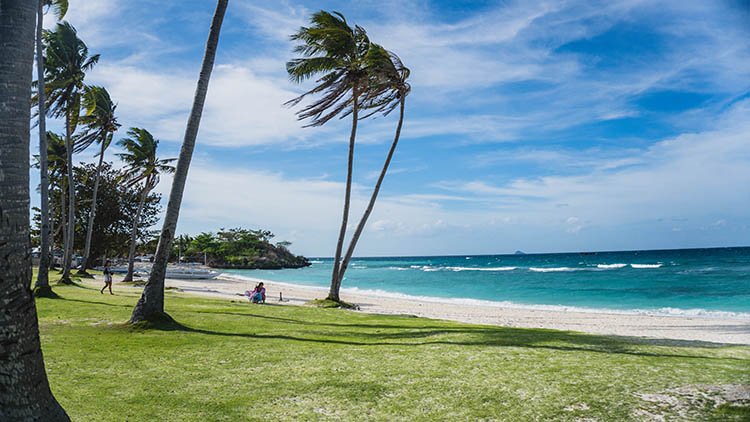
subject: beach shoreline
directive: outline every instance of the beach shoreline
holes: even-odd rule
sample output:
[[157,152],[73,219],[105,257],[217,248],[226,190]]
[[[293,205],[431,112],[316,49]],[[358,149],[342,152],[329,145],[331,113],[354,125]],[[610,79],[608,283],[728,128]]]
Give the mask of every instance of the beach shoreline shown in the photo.
[[[750,345],[750,319],[693,316],[683,315],[675,316],[612,312],[601,310],[586,311],[564,309],[541,309],[507,306],[497,303],[477,301],[470,304],[452,302],[448,299],[432,298],[426,300],[422,298],[385,296],[370,292],[354,291],[344,288],[341,295],[343,300],[359,305],[359,312],[389,315],[406,315],[432,319],[447,320],[475,324],[491,325],[518,328],[535,328],[582,332],[587,334],[681,341],[701,342],[740,345]],[[252,290],[254,284],[263,281],[267,290],[267,304],[301,306],[313,299],[325,298],[327,288],[299,285],[249,277],[240,278],[223,275],[213,280],[188,280],[166,279],[165,286],[187,294],[233,300],[248,300],[240,295],[246,290]],[[119,276],[113,285],[117,288],[125,287],[118,282]],[[284,301],[279,301],[280,293]]]

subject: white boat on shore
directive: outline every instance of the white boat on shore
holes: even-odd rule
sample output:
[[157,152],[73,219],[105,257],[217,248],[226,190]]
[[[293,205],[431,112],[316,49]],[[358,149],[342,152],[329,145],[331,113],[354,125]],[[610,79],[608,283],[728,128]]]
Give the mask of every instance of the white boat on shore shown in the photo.
[[[194,279],[198,280],[215,279],[221,274],[208,268],[200,265],[167,265],[166,278],[171,279],[178,279],[187,280]],[[147,278],[150,275],[151,265],[143,265],[137,263],[134,268],[135,277]],[[123,266],[117,266],[111,267],[111,271],[116,274],[127,274],[127,265]],[[99,270],[104,269],[100,267]]]

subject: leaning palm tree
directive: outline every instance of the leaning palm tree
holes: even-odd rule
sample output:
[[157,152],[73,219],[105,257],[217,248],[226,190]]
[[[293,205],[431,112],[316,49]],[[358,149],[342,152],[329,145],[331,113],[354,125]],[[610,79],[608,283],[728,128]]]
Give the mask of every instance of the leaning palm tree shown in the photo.
[[0,420],[69,421],[68,417],[51,392],[45,370],[39,334],[37,314],[33,296],[29,290],[32,279],[29,233],[29,171],[28,166],[30,131],[29,126],[30,114],[31,78],[33,65],[34,29],[37,2],[28,0],[1,0],[0,5],[0,172],[2,179],[0,186],[0,300],[2,307],[0,317]]
[[[45,92],[44,78],[39,78],[37,89],[38,89],[39,143],[40,195],[41,222],[40,227],[40,259],[38,272],[34,290],[35,296],[54,296],[49,283],[49,277],[50,235],[51,231],[49,212],[49,187],[46,132]],[[42,0],[38,2],[36,33],[36,53],[37,75],[44,75],[44,56],[42,39],[44,10],[45,6],[53,10],[57,20],[63,20],[68,8],[68,0]]]
[[220,32],[228,2],[228,0],[218,0],[210,29],[192,108],[187,124],[184,138],[171,189],[167,208],[150,276],[142,295],[135,307],[130,319],[130,323],[165,321],[172,320],[164,311],[164,285],[168,258],[171,252],[171,247],[174,237],[187,176],[197,135],[219,39]]
[[141,186],[139,202],[132,224],[130,248],[128,258],[128,271],[123,281],[132,281],[133,279],[135,253],[138,227],[142,210],[146,199],[151,191],[157,186],[161,173],[174,173],[174,167],[170,165],[176,159],[158,159],[157,154],[158,141],[146,130],[141,128],[131,128],[127,133],[128,137],[121,139],[118,143],[126,152],[117,154],[126,165],[124,177],[126,185],[130,187],[137,185]]
[[299,120],[310,119],[308,126],[321,126],[337,116],[344,118],[351,115],[352,120],[349,141],[347,174],[343,213],[333,265],[330,289],[328,299],[339,302],[339,276],[341,257],[348,221],[351,197],[354,149],[360,110],[364,98],[368,97],[368,79],[367,64],[365,58],[370,48],[370,42],[365,30],[358,26],[350,27],[343,15],[337,12],[319,11],[311,16],[311,27],[303,27],[291,36],[291,40],[300,42],[293,50],[303,56],[287,62],[287,71],[292,81],[299,83],[319,75],[323,75],[317,80],[317,86],[286,104],[294,106],[310,95],[320,94],[320,97],[304,107],[297,113]]
[[[83,41],[78,38],[76,31],[68,22],[58,24],[55,31],[46,31],[43,36],[46,46],[46,58],[44,71],[46,103],[49,115],[56,118],[65,117],[67,161],[72,164],[73,144],[72,136],[78,124],[81,105],[81,96],[84,90],[84,79],[86,71],[90,70],[99,60],[99,55],[89,56],[88,48]],[[73,249],[75,206],[75,190],[72,166],[68,166],[68,201],[67,242],[64,249],[63,272],[60,282],[65,283],[71,283],[70,276]]]
[[372,89],[370,90],[371,96],[365,101],[365,105],[375,113],[381,112],[385,116],[399,106],[399,118],[394,138],[379,176],[365,211],[353,234],[339,270],[338,286],[342,283],[344,275],[366,223],[372,211],[399,140],[404,119],[405,101],[406,96],[410,93],[411,87],[406,81],[410,74],[409,69],[405,67],[399,57],[393,53],[387,51],[380,46],[373,44],[367,58]]
[[87,275],[86,269],[90,267],[89,257],[94,223],[96,214],[97,198],[101,169],[103,164],[104,154],[111,142],[114,134],[120,126],[115,115],[116,105],[105,88],[98,86],[90,86],[85,88],[82,104],[84,112],[79,121],[85,128],[84,133],[76,140],[74,152],[82,151],[95,142],[100,143],[99,159],[96,173],[85,241],[83,260],[77,274]]

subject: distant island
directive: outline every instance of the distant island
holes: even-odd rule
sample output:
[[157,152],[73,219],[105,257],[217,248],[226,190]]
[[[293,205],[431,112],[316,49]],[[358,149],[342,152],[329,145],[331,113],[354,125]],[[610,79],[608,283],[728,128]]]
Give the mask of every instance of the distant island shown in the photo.
[[221,228],[217,233],[205,232],[195,236],[182,235],[176,238],[174,244],[174,255],[179,262],[202,262],[206,265],[213,268],[234,269],[278,269],[307,267],[311,265],[306,257],[299,255],[294,255],[289,249],[291,242],[283,241],[272,244],[271,239],[276,236],[268,230],[251,230],[240,228],[226,230]]
[[518,250],[516,250],[514,254],[515,255],[526,255],[526,253],[522,251]]

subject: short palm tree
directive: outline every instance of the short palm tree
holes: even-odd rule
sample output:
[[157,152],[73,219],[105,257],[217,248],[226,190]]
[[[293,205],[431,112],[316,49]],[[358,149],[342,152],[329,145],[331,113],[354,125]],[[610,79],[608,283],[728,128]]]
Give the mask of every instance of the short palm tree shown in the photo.
[[85,128],[84,133],[76,140],[74,152],[81,152],[93,143],[100,143],[99,159],[95,179],[86,235],[83,261],[78,272],[80,274],[86,274],[86,270],[91,266],[89,258],[94,221],[95,222],[98,189],[100,178],[100,173],[102,166],[105,152],[112,140],[114,134],[120,126],[115,113],[117,105],[112,100],[107,90],[99,86],[90,86],[85,88],[82,102],[84,112],[79,121]]
[[[90,56],[86,44],[78,38],[76,31],[68,22],[62,22],[56,26],[55,31],[45,31],[43,37],[46,47],[46,59],[44,69],[44,79],[47,111],[49,115],[56,118],[65,117],[67,161],[72,164],[73,144],[72,136],[78,124],[81,105],[81,96],[84,90],[84,81],[85,73],[92,68],[99,61],[99,54]],[[72,166],[68,166],[67,172],[68,182],[68,206],[67,237],[63,265],[62,283],[70,283],[70,268],[72,263],[75,205],[75,190]]]
[[320,126],[337,116],[343,118],[351,115],[352,121],[349,141],[347,175],[343,213],[334,260],[330,288],[328,298],[338,302],[340,289],[339,276],[341,257],[348,221],[351,196],[354,150],[359,114],[363,99],[368,96],[368,75],[365,58],[370,47],[370,41],[364,29],[358,26],[350,27],[343,15],[337,12],[319,11],[311,16],[311,27],[303,27],[291,36],[291,40],[300,42],[293,51],[303,56],[287,62],[287,70],[292,81],[299,83],[322,74],[314,88],[289,102],[286,105],[297,105],[308,96],[318,94],[322,96],[297,112],[299,120],[310,119],[308,126]]
[[345,272],[352,257],[357,243],[372,211],[399,140],[404,118],[405,100],[411,89],[410,84],[406,81],[410,74],[409,69],[405,67],[400,59],[396,54],[386,51],[383,47],[373,44],[367,57],[371,89],[365,105],[374,113],[388,114],[399,106],[399,118],[394,138],[366,209],[353,234],[339,270],[338,279],[339,287],[343,280]]
[[140,128],[131,128],[127,133],[127,137],[120,140],[117,144],[125,150],[125,152],[117,154],[126,165],[124,182],[129,186],[141,185],[140,199],[133,222],[131,234],[131,240],[128,258],[128,271],[124,281],[133,281],[133,275],[137,231],[143,206],[148,195],[157,185],[161,174],[174,172],[174,168],[170,163],[176,159],[158,159],[157,154],[158,142],[147,130]]
[[[53,296],[49,282],[48,270],[50,266],[50,233],[52,232],[49,213],[50,211],[48,166],[47,155],[45,91],[44,78],[39,78],[37,89],[38,89],[39,142],[40,194],[41,221],[40,228],[40,263],[34,290],[35,296]],[[43,30],[44,8],[46,7],[52,10],[57,20],[63,20],[68,8],[68,0],[43,0],[38,2],[36,33],[36,53],[37,75],[44,75],[44,54],[42,38]]]

